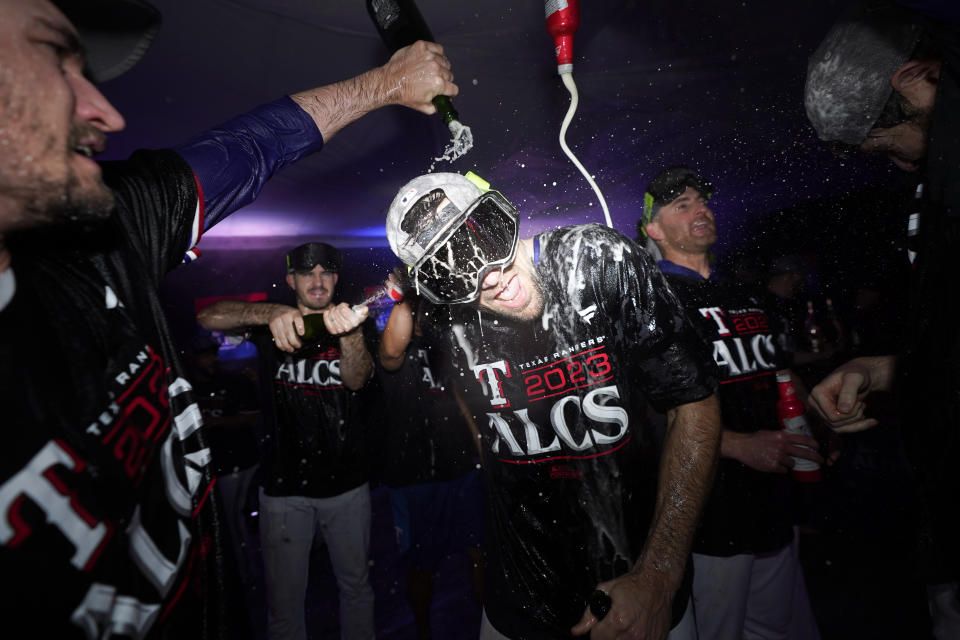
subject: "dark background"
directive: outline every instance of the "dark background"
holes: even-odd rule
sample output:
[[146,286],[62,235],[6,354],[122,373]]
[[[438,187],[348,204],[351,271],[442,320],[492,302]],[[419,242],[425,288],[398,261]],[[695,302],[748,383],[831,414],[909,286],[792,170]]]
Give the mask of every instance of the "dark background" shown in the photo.
[[[817,139],[802,110],[803,83],[807,58],[846,3],[841,0],[777,3],[749,0],[711,2],[688,0],[593,0],[581,3],[573,75],[579,90],[579,106],[566,140],[603,190],[615,228],[633,237],[646,183],[667,164],[684,163],[694,167],[716,184],[713,201],[720,232],[717,254],[722,261],[747,256],[763,264],[780,253],[800,253],[813,268],[807,283],[812,296],[830,288],[836,303],[844,304],[843,288],[904,265],[895,254],[906,224],[904,176],[881,158],[836,158]],[[135,148],[168,146],[251,107],[284,94],[350,77],[385,61],[388,57],[361,0],[156,0],[165,22],[152,48],[135,70],[102,87],[128,120],[127,130],[112,137],[107,157],[124,157]],[[374,284],[393,266],[383,229],[387,206],[403,183],[428,169],[449,138],[441,120],[396,106],[372,113],[339,133],[323,150],[274,177],[258,200],[205,235],[198,246],[205,257],[170,277],[171,300],[192,312],[192,298],[250,291],[274,292],[273,283],[282,283],[281,256],[286,249],[309,240],[323,240],[348,251],[342,296],[357,299],[350,283]],[[455,163],[438,163],[436,171],[478,172],[519,207],[523,235],[566,224],[604,220],[596,196],[560,148],[557,137],[571,98],[557,76],[552,42],[544,27],[543,3],[494,0],[474,4],[420,0],[420,10],[449,57],[461,92],[454,103],[475,137],[475,148]]]

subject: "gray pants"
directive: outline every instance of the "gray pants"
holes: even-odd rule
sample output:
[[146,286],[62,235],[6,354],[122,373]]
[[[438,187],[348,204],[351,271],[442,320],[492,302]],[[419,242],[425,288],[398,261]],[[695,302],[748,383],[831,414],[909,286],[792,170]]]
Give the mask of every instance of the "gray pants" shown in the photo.
[[[669,632],[666,640],[698,640],[698,636],[696,623],[692,601],[689,601],[681,621]],[[489,621],[484,610],[482,616],[479,640],[511,640],[508,636],[504,635],[494,628]]]
[[808,597],[798,551],[798,536],[795,530],[794,541],[778,551],[762,554],[740,554],[724,558],[692,553],[695,570],[693,596],[701,637],[705,640],[819,640],[819,634]]
[[268,635],[271,640],[306,640],[305,617],[305,600],[311,547],[316,534],[320,533],[326,543],[340,594],[340,627],[342,640],[370,640],[374,639],[374,595],[368,579],[371,511],[369,484],[365,484],[331,498],[271,497],[260,491],[260,528],[268,602]]

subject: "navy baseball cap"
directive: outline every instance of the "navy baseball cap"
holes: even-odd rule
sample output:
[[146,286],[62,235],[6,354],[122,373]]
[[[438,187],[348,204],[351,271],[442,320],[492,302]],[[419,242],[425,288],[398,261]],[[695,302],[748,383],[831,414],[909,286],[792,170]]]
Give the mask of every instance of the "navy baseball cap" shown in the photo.
[[285,256],[286,268],[288,273],[308,271],[319,265],[329,272],[339,272],[342,266],[343,260],[342,253],[331,245],[320,242],[312,242],[298,246]]
[[161,25],[161,15],[157,9],[143,0],[53,0],[53,4],[73,23],[77,30],[84,49],[87,73],[97,83],[115,78],[126,72],[140,60],[152,43]]

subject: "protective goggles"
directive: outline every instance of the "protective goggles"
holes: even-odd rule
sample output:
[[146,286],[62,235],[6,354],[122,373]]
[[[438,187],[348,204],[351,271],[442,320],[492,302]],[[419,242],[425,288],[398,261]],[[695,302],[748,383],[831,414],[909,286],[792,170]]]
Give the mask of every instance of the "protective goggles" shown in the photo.
[[502,195],[495,191],[488,191],[482,195],[461,214],[461,223],[452,226],[448,236],[435,245],[435,249],[421,259],[412,269],[418,291],[434,304],[451,304],[472,302],[479,297],[483,280],[487,274],[494,270],[510,264],[514,259],[518,242],[518,216],[516,210]]

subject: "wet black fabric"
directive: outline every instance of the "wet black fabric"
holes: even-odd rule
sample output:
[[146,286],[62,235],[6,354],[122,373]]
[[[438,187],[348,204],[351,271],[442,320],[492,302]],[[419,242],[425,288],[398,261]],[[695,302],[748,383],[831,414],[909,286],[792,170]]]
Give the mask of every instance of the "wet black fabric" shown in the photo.
[[378,364],[378,373],[383,389],[389,424],[384,444],[379,454],[383,463],[379,480],[392,487],[399,487],[422,483],[450,481],[463,476],[476,468],[477,450],[467,424],[450,389],[443,382],[431,364],[440,354],[433,351],[422,337],[413,334],[403,363],[397,371],[388,371]]
[[[364,483],[368,480],[367,432],[376,418],[376,408],[382,401],[376,394],[377,386],[368,383],[358,391],[349,390],[341,381],[339,338],[328,336],[291,354],[275,348],[268,327],[257,327],[251,334],[260,354],[262,408],[264,419],[266,453],[263,464],[263,488],[271,496],[300,496],[320,498],[339,495]],[[368,319],[362,326],[367,349],[376,354],[377,334],[374,320]]]
[[[541,249],[537,272],[546,302],[543,321],[517,322],[464,306],[449,307],[456,367],[452,380],[459,385],[482,437],[485,490],[487,495],[484,608],[493,626],[515,640],[569,637],[569,628],[578,621],[596,584],[631,570],[646,537],[656,493],[659,448],[654,426],[644,418],[648,401],[663,409],[707,397],[715,388],[715,370],[709,354],[648,254],[622,235],[598,224],[561,228],[538,236]],[[675,614],[682,614],[690,591],[688,583],[675,598]]]
[[[668,273],[665,278],[686,309],[689,317],[711,348],[720,372],[718,393],[724,429],[744,433],[779,429],[776,408],[778,393],[775,371],[782,367],[781,356],[769,318],[758,297],[740,285],[720,280],[686,277]],[[776,551],[789,543],[793,537],[790,504],[791,480],[788,474],[766,473],[755,470],[737,460],[721,457],[710,499],[705,507],[693,549],[697,553],[718,556]]]
[[803,351],[808,347],[801,342],[803,319],[806,308],[803,300],[796,298],[783,298],[769,291],[765,290],[759,294],[761,303],[766,313],[771,332],[774,336],[781,354],[783,365],[789,367],[794,366],[795,353]]
[[960,488],[960,476],[956,465],[960,452],[960,322],[960,297],[956,293],[958,279],[957,258],[960,253],[960,29],[958,25],[925,21],[924,26],[942,51],[943,61],[926,162],[924,204],[920,219],[920,245],[911,288],[912,299],[910,320],[907,327],[906,346],[898,370],[904,420],[904,441],[922,492],[919,546],[922,577],[932,583],[960,579]]
[[1,460],[0,574],[4,581],[3,618],[34,638],[78,638],[87,636],[69,618],[85,619],[92,637],[113,637],[104,627],[111,618],[137,620],[138,630],[121,625],[113,634],[152,637],[160,618],[189,637],[215,634],[227,625],[204,614],[217,610],[222,573],[212,568],[222,560],[206,449],[194,395],[186,381],[163,314],[157,288],[163,275],[178,264],[187,248],[198,202],[194,179],[189,167],[173,152],[138,152],[129,162],[104,165],[104,177],[117,196],[117,209],[106,223],[37,230],[7,236],[18,290],[9,305],[0,312],[0,399],[6,440]]
[[224,426],[218,421],[224,418],[233,418],[242,414],[248,414],[259,411],[258,393],[256,385],[241,375],[224,372],[219,372],[213,380],[201,381],[195,378],[192,382],[200,410],[206,426],[207,438],[213,459],[212,468],[214,475],[218,476],[249,468],[259,461],[259,450],[253,425],[248,427]]

